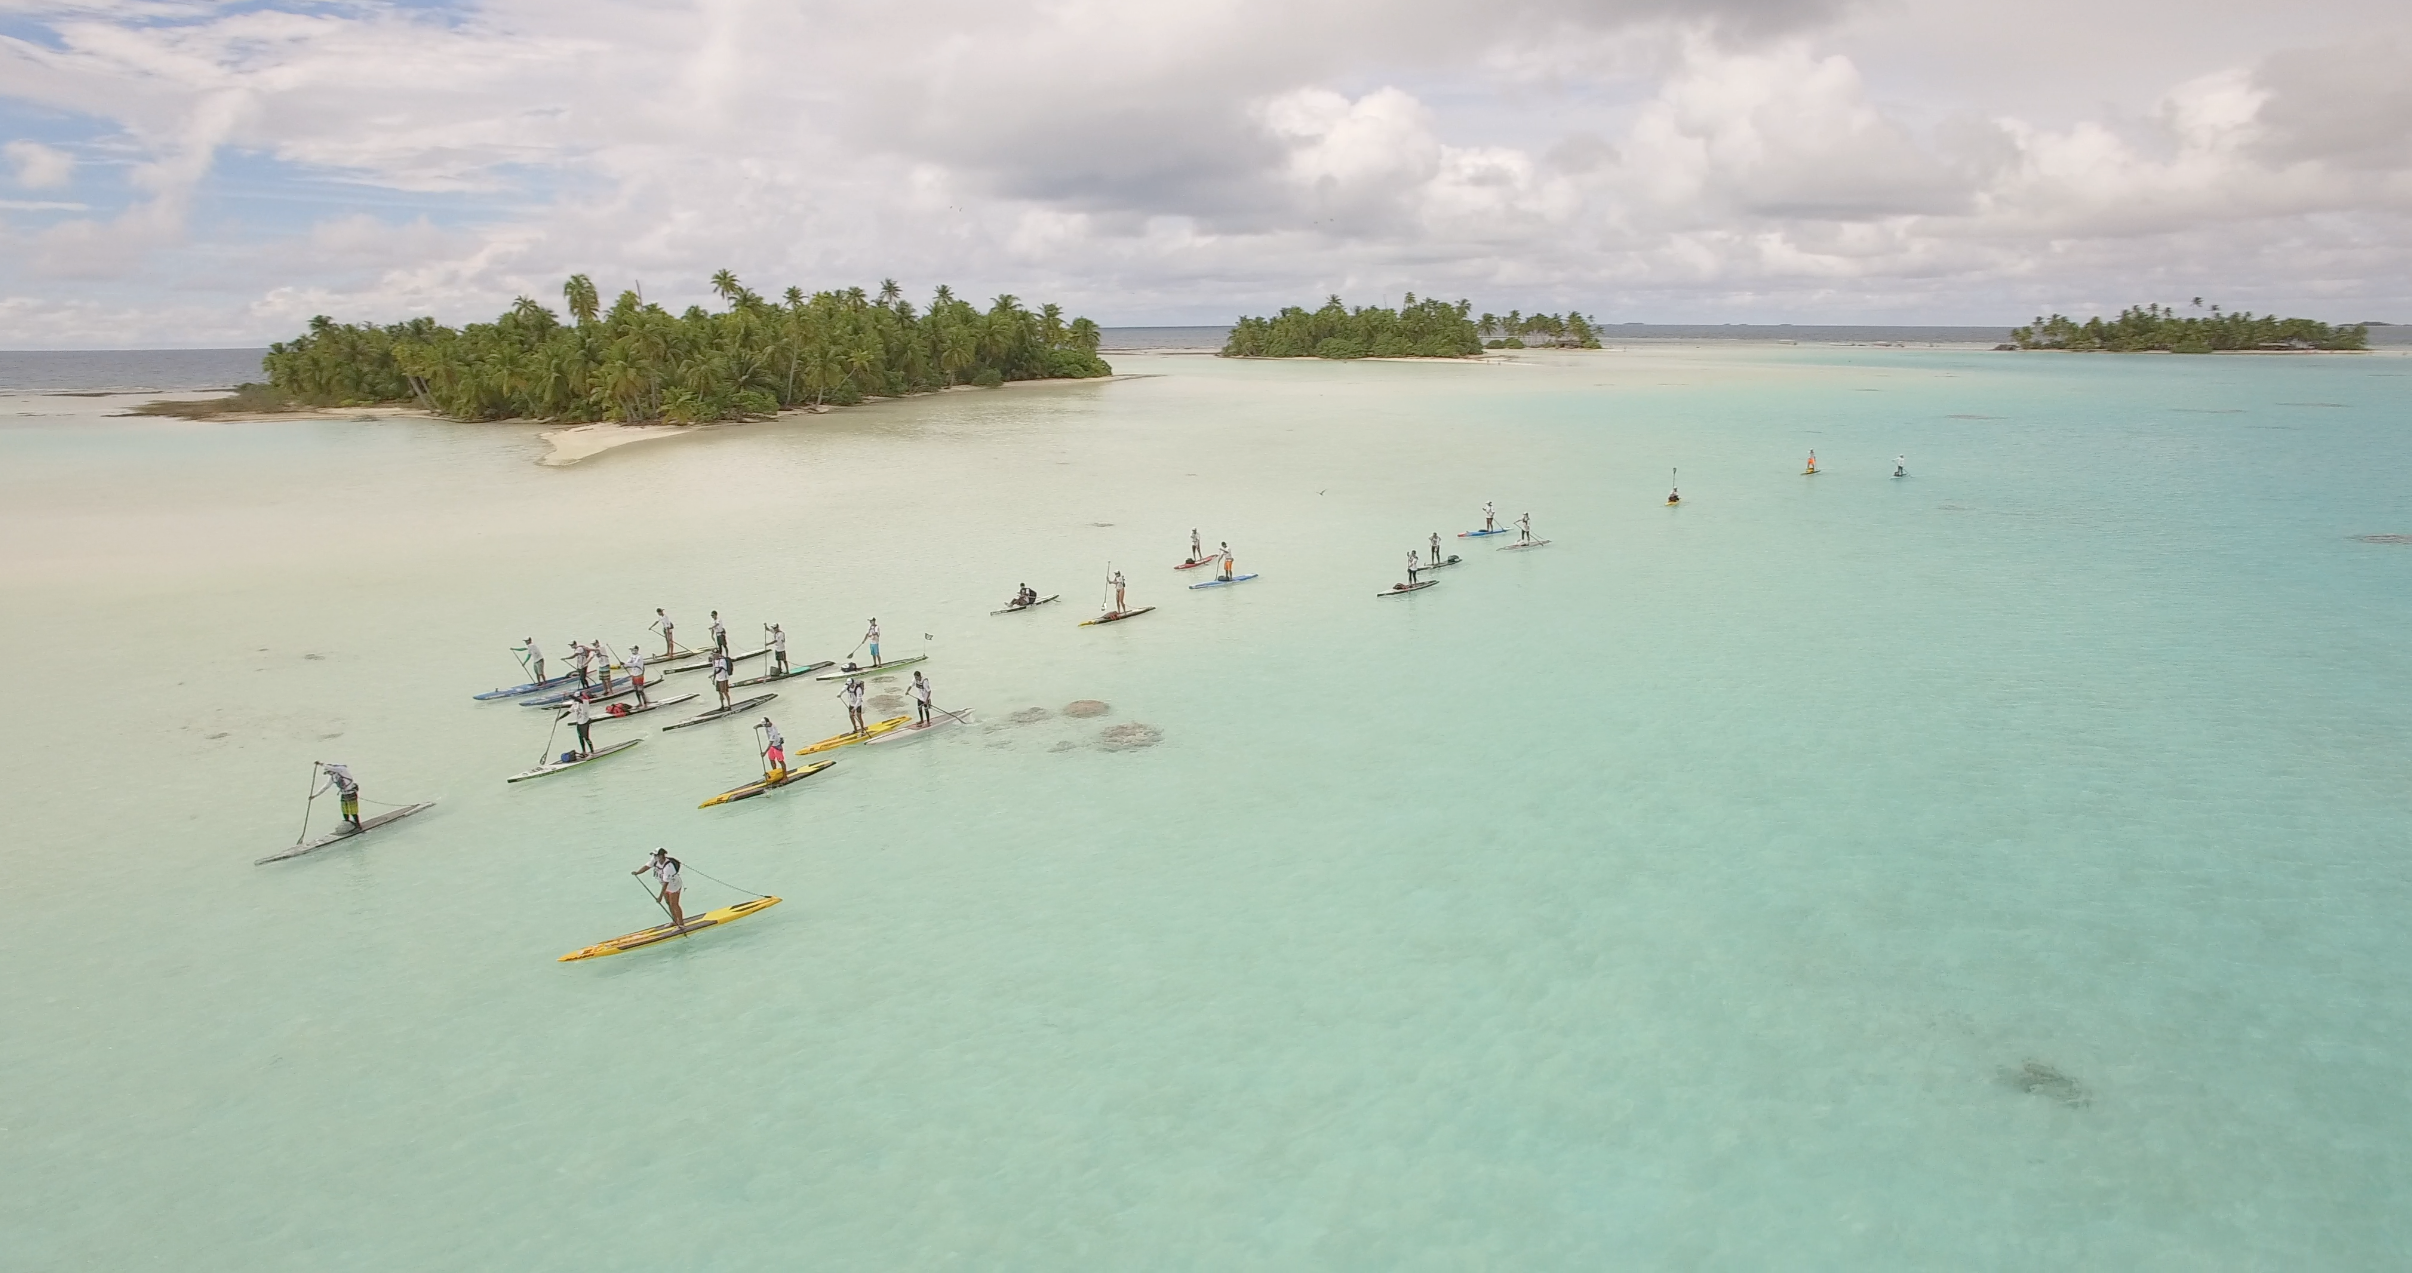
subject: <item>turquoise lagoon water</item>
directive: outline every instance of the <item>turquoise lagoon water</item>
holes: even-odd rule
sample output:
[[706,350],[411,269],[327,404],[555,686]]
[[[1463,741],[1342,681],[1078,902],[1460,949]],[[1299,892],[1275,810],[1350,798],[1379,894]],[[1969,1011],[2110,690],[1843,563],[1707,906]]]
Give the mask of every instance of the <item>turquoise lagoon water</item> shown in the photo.
[[[531,428],[382,421],[215,425],[105,418],[111,399],[24,399],[0,424],[0,570],[17,678],[5,750],[13,919],[0,938],[0,1262],[13,1269],[2382,1267],[2412,1259],[2409,744],[2412,547],[2354,537],[2412,533],[2412,363],[2395,357],[2085,359],[1948,350],[1659,347],[1486,365],[1274,365],[1131,356],[1118,383],[945,396],[640,445],[551,471]],[[983,725],[901,749],[842,752],[829,774],[761,801],[697,810],[754,765],[742,722],[661,735],[588,769],[511,787],[501,779],[563,745],[537,712],[467,697],[511,678],[520,637],[639,639],[657,604],[696,634],[716,606],[741,639],[778,619],[806,657],[842,656],[870,615]],[[782,907],[674,947],[574,965],[556,955],[655,918],[628,872],[657,843],[690,863],[692,905],[775,891]],[[349,760],[374,800],[441,799],[437,810],[357,844],[265,868],[251,860],[293,839],[311,759]],[[1375,600],[1425,533],[1466,529],[1489,498],[1557,542],[1527,555],[1473,548],[1425,594]],[[1194,525],[1262,579],[1202,593],[1170,570]],[[843,725],[827,685],[789,683],[769,710],[799,743]],[[1110,562],[1153,615],[1087,630]],[[1023,580],[1066,601],[1030,615],[988,615]],[[1162,732],[1154,747],[1104,750],[1100,730],[1138,721]]]

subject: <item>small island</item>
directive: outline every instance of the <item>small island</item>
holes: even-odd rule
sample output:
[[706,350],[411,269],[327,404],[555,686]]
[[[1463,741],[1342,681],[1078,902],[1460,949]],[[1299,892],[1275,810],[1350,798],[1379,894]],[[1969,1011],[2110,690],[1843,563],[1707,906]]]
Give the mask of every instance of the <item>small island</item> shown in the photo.
[[1402,308],[1348,307],[1336,294],[1315,312],[1292,306],[1269,318],[1242,316],[1235,324],[1219,356],[1246,358],[1466,358],[1480,355],[1486,349],[1527,347],[1527,336],[1540,335],[1551,345],[1599,349],[1595,321],[1571,310],[1566,316],[1512,312],[1505,320],[1488,313],[1473,319],[1470,301],[1418,300],[1412,292],[1404,294]]
[[1014,295],[1001,295],[983,312],[940,286],[926,311],[917,311],[891,279],[873,297],[860,288],[806,294],[791,286],[775,304],[749,290],[725,269],[711,283],[728,308],[714,313],[695,305],[677,316],[627,290],[605,311],[588,276],[572,276],[562,289],[572,322],[525,296],[495,320],[454,330],[425,317],[391,325],[341,324],[320,315],[302,336],[272,345],[263,360],[267,384],[244,386],[230,399],[150,405],[153,414],[223,414],[208,407],[247,412],[400,405],[451,419],[684,424],[763,418],[785,409],[841,405],[963,386],[991,387],[1015,381],[1106,377],[1113,371],[1097,354],[1101,330],[1086,317],[1066,322],[1057,304],[1027,310]]
[[[2224,352],[2355,351],[2367,349],[2367,325],[2335,326],[2308,319],[2256,315],[2243,311],[2223,313],[2215,303],[2202,316],[2184,316],[2170,306],[2152,304],[2123,310],[2109,322],[2096,317],[2081,323],[2057,313],[2035,319],[2032,325],[2015,328],[2011,334],[2015,349],[2081,352],[2162,352],[2186,354]],[[2198,296],[2192,306],[2203,307]]]

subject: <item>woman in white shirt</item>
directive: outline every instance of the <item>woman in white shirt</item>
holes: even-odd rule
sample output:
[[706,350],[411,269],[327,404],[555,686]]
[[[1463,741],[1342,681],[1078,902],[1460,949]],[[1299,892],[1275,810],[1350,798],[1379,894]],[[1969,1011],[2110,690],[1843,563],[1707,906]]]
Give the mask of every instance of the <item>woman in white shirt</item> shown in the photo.
[[650,859],[630,874],[640,876],[649,871],[654,873],[660,886],[659,900],[667,907],[672,917],[674,927],[683,929],[684,923],[681,896],[680,862],[668,854],[666,848],[657,847]]

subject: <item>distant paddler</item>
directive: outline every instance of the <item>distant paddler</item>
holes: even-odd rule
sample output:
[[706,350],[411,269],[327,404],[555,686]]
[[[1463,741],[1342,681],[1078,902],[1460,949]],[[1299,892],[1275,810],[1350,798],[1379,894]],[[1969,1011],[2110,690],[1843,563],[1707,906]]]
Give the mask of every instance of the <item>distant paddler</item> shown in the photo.
[[1114,597],[1114,614],[1120,614],[1126,612],[1126,581],[1123,572],[1115,570],[1110,573],[1108,583]]
[[1417,581],[1421,566],[1419,554],[1416,550],[1410,550],[1407,561],[1407,583],[1412,587]]
[[1026,608],[1037,603],[1037,593],[1024,582],[1017,589],[1007,608],[1011,609]]
[[1897,478],[1906,476],[1906,456],[1904,454],[1896,456],[1896,466],[1892,476]]
[[766,778],[775,779],[784,776],[786,767],[783,736],[767,714],[756,727],[762,738],[762,749]]
[[1670,473],[1671,489],[1665,503],[1670,506],[1681,503],[1679,488],[1675,483],[1677,473],[1676,469],[1671,468]]
[[659,882],[660,892],[657,898],[669,911],[674,927],[681,930],[685,927],[681,902],[680,862],[669,854],[666,848],[658,847],[650,859],[629,874],[639,876],[651,871]]
[[1233,579],[1235,571],[1235,560],[1227,541],[1223,541],[1220,545],[1220,573],[1219,577],[1221,581],[1228,582]]
[[1190,564],[1200,563],[1206,559],[1202,549],[1202,541],[1198,530],[1194,527],[1190,533],[1190,549],[1186,561]]
[[641,708],[648,705],[645,674],[645,660],[641,647],[637,645],[631,645],[625,665],[631,685],[636,693],[636,706]]
[[1494,503],[1487,500],[1483,507],[1484,527],[1485,533],[1492,533],[1496,531],[1495,516],[1496,512]]
[[858,643],[858,650],[867,644],[871,661],[870,666],[875,668],[881,665],[881,631],[876,617],[872,617],[868,622],[866,633],[862,641]]
[[1817,458],[1812,448],[1808,453],[1803,475],[1813,474],[1817,472]]
[[545,658],[535,639],[531,635],[522,647],[516,647],[514,652],[520,654],[524,664],[531,668],[531,683],[541,685],[545,679]]
[[722,709],[731,707],[730,690],[733,664],[725,650],[715,650],[711,657],[711,678]]
[[312,792],[311,799],[331,788],[339,793],[341,819],[356,832],[362,829],[359,811],[360,785],[350,772],[346,764],[339,762],[316,762],[326,777],[326,781]]
[[1443,556],[1441,538],[1436,530],[1429,536],[1429,560],[1437,567],[1443,563]]
[[849,677],[840,692],[840,696],[846,708],[852,732],[862,735],[867,729],[864,712],[867,692],[863,680],[859,677]]
[[582,692],[573,696],[564,709],[564,714],[573,726],[578,742],[578,753],[582,757],[592,753],[593,747],[590,734],[590,728],[593,718],[589,696]]
[[1533,539],[1530,522],[1531,516],[1529,511],[1520,515],[1516,523],[1519,535],[1519,543],[1529,543]]
[[674,620],[660,607],[656,608],[657,619],[648,627],[660,631],[665,643],[664,658],[670,658],[678,652],[674,634],[675,626]]
[[784,676],[790,671],[785,635],[780,625],[776,623],[766,624],[767,636],[767,643],[772,653],[774,662],[774,674]]
[[[571,643],[573,669],[576,673],[582,691],[589,686],[595,652],[583,643],[573,639]],[[608,666],[605,674],[608,678]]]
[[908,693],[915,703],[918,715],[918,724],[926,726],[931,720],[933,686],[920,669],[916,669]]
[[712,641],[713,648],[725,655],[728,651],[726,630],[716,609],[709,612],[709,624],[708,631]]

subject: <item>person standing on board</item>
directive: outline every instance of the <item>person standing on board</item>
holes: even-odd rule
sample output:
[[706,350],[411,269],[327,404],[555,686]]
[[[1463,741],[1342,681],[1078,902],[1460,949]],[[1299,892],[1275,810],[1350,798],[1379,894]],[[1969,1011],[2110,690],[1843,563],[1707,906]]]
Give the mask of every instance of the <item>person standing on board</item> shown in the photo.
[[840,696],[845,705],[849,717],[851,732],[858,734],[866,732],[864,713],[866,691],[864,683],[860,677],[850,677],[844,685]]
[[524,660],[532,669],[531,682],[540,685],[544,682],[545,657],[532,636],[527,638],[524,646],[518,648]]
[[312,793],[312,799],[331,787],[339,793],[341,819],[356,832],[362,830],[359,811],[360,786],[345,764],[340,762],[318,762],[327,776],[327,783]]
[[1201,538],[1197,529],[1193,528],[1190,534],[1190,548],[1188,560],[1191,564],[1204,560]]
[[715,651],[711,657],[711,676],[722,710],[731,707],[730,686],[733,666],[725,651]]
[[593,652],[584,644],[573,639],[571,643],[571,660],[573,669],[577,674],[581,690],[585,689],[589,686],[593,657]]
[[912,685],[908,689],[909,694],[916,704],[919,726],[926,726],[930,723],[932,702],[933,686],[924,676],[922,670],[916,669]]
[[1815,473],[1817,468],[1817,461],[1814,450],[1810,449],[1803,474],[1808,474]]
[[648,627],[660,630],[665,642],[664,657],[668,658],[676,654],[677,650],[674,634],[675,623],[663,608],[657,607],[657,620]]
[[774,662],[774,674],[784,676],[789,672],[789,666],[785,635],[780,625],[772,622],[768,627],[768,643],[772,653]]
[[1235,562],[1227,541],[1223,541],[1220,546],[1220,580],[1229,581],[1233,579],[1235,571]]
[[1484,531],[1490,532],[1495,530],[1495,504],[1487,500],[1483,507],[1484,523]]
[[572,698],[563,712],[573,725],[578,742],[578,752],[582,759],[593,751],[590,733],[590,728],[593,717],[589,697],[583,690]]
[[1666,500],[1666,504],[1673,505],[1680,503],[1680,498],[1679,487],[1674,486],[1671,482],[1670,493]]
[[1115,600],[1113,613],[1118,615],[1124,613],[1126,607],[1125,596],[1126,582],[1122,571],[1116,570],[1111,573],[1108,582],[1113,592]]
[[881,665],[881,653],[880,646],[881,632],[875,616],[869,620],[864,642],[868,645],[872,668]]
[[1407,582],[1412,587],[1417,581],[1421,566],[1418,552],[1411,549],[1407,563]]
[[1532,535],[1530,525],[1530,513],[1521,514],[1517,522],[1519,533],[1519,543],[1526,543],[1532,541]]
[[1896,465],[1893,476],[1898,478],[1906,476],[1906,454],[1896,456]]
[[716,610],[711,610],[709,614],[709,631],[714,648],[724,655],[728,652],[727,638],[725,629]]
[[767,714],[762,720],[758,728],[763,732],[766,773],[775,776],[784,774],[786,768],[783,736]]
[[631,645],[625,665],[631,686],[635,692],[638,708],[648,706],[645,675],[645,660],[640,646]]
[[660,886],[659,901],[665,905],[671,914],[674,928],[683,930],[684,924],[681,896],[680,862],[669,855],[666,848],[657,847],[650,859],[630,874],[638,877],[650,871],[654,873]]
[[1441,538],[1437,531],[1432,533],[1429,538],[1429,545],[1430,549],[1429,560],[1434,567],[1440,566],[1443,561]]

